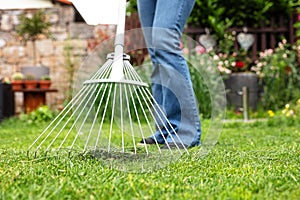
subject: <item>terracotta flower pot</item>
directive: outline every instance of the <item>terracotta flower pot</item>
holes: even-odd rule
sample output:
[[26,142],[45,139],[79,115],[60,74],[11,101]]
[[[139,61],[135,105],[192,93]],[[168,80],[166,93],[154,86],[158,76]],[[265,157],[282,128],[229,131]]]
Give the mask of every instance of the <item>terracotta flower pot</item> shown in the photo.
[[25,80],[24,83],[25,88],[28,89],[36,89],[38,85],[38,81],[36,80]]
[[19,90],[23,89],[23,81],[21,80],[15,80],[11,82],[12,86],[12,90]]
[[49,89],[51,85],[51,81],[49,80],[40,80],[39,83],[39,88],[42,89]]

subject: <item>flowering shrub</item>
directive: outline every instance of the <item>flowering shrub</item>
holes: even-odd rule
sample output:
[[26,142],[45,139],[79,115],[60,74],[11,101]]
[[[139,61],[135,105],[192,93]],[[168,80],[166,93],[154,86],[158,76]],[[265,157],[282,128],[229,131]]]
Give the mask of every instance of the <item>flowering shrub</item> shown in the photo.
[[239,51],[241,52],[233,52],[232,54],[220,53],[216,54],[215,52],[211,52],[208,54],[210,54],[215,65],[218,69],[221,74],[230,74],[236,72],[248,72],[252,71],[251,66],[251,59],[247,56],[247,52],[243,51]]
[[[246,53],[242,52],[241,53],[233,52],[232,54],[220,53],[216,53],[216,52],[212,50],[208,52],[205,52],[205,50],[202,46],[198,45],[195,49],[196,55],[200,60],[206,59],[210,60],[209,64],[213,66],[206,66],[208,67],[217,68],[220,73],[223,74],[230,74],[236,72],[245,72],[249,71],[254,72],[251,68],[251,59],[247,56],[241,56]],[[188,49],[183,49],[183,53],[186,54],[188,53]]]
[[[297,45],[292,46],[283,39],[275,49],[268,49],[259,53],[258,58],[254,63],[252,61],[245,51],[233,52],[234,48],[230,47],[234,41],[232,36],[228,35],[227,38],[228,40],[221,45],[215,50],[206,51],[204,47],[197,45],[194,49],[190,50],[186,48],[183,48],[183,53],[187,55],[190,60],[197,60],[203,70],[210,71],[217,71],[222,74],[224,78],[233,73],[238,72],[249,72],[256,73],[259,77],[259,88],[261,97],[259,102],[263,109],[270,110],[277,110],[285,106],[286,102],[290,102],[300,98],[300,67],[297,58],[297,54],[299,60],[300,50],[300,45],[296,46]],[[201,88],[198,80],[197,84],[197,88]]]
[[288,102],[292,101],[300,97],[300,75],[299,68],[297,60],[297,52],[300,52],[300,46],[290,46],[284,38],[273,51],[273,49],[268,49],[262,52],[260,52],[258,60],[255,61],[255,65],[251,68],[260,76],[260,84],[263,89],[262,103],[265,108],[270,109],[278,109],[283,106]]
[[186,54],[190,53],[197,57],[201,60],[206,59],[210,59],[210,64],[212,68],[217,68],[221,74],[230,74],[236,72],[247,72],[252,71],[251,67],[252,61],[248,54],[248,52],[243,50],[235,51],[234,46],[236,34],[234,30],[233,32],[229,32],[225,34],[223,40],[218,41],[218,48],[205,50],[205,48],[198,44],[194,49],[190,51],[186,48],[183,48],[183,53]]
[[262,78],[266,76],[278,77],[281,75],[289,74],[298,72],[297,71],[297,64],[296,60],[297,56],[297,51],[300,51],[300,46],[290,46],[284,38],[282,41],[278,43],[278,47],[274,49],[268,49],[264,51],[259,53],[259,58],[255,62],[255,64],[252,69],[254,71]]
[[280,124],[286,123],[287,124],[292,125],[296,123],[299,123],[300,111],[300,99],[296,100],[298,101],[293,102],[290,104],[285,104],[284,108],[277,111],[269,110],[268,109],[269,123]]

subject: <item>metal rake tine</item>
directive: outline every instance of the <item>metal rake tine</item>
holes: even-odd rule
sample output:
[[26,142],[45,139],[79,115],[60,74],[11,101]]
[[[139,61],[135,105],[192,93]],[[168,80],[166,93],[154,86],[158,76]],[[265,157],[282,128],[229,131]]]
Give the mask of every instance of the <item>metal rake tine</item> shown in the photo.
[[[96,102],[97,98],[101,91],[103,85],[102,83],[97,93],[96,97],[95,97],[91,107],[90,108],[78,131],[78,132],[75,137],[71,146],[71,151],[73,147],[73,146],[75,143],[85,122],[89,114],[92,109],[95,102]],[[107,64],[102,71],[104,72],[100,74],[103,76],[97,77],[98,78],[103,78],[108,76],[110,71],[112,60],[111,62],[107,62],[111,60],[109,60],[106,62]],[[94,125],[93,125],[90,130],[90,132],[87,140],[86,143],[87,144],[89,140],[92,129]],[[93,91],[94,93],[97,88],[97,86],[96,86],[94,91]],[[94,118],[93,124],[95,123],[95,119],[97,118]],[[85,144],[84,150],[86,149],[86,145]],[[99,68],[101,69],[104,67]],[[105,94],[104,92],[103,95]],[[101,106],[101,103],[100,104]]]
[[[63,130],[75,114],[80,107],[80,106],[84,101],[86,97],[87,97],[89,93],[92,89],[92,87],[88,86],[86,87],[89,88],[90,88],[87,93],[86,93],[84,97],[77,107],[68,119],[64,124],[62,128],[60,130],[56,135],[54,139],[51,142],[46,149],[47,152],[54,143],[58,137],[59,137]],[[50,131],[53,132],[54,130],[58,125],[58,124]],[[73,127],[69,129],[71,129],[74,127],[72,126]],[[64,138],[63,143],[65,140]],[[62,122],[62,119],[61,120]]]
[[[144,90],[144,92],[146,92],[150,95],[153,100],[153,101],[156,106],[153,108],[157,107],[159,111],[162,115],[163,117],[171,128],[174,133],[179,140],[179,141],[184,148],[184,149],[187,153],[189,156],[189,153],[187,149],[182,141],[178,135],[174,128],[171,124],[169,120],[167,118],[163,111],[161,109],[156,101],[152,95],[149,90]],[[170,135],[170,136],[175,145],[180,152],[181,152],[180,149],[176,143],[172,135],[173,134],[170,134],[168,130],[168,135],[169,133]],[[169,148],[170,148],[168,144],[169,143],[166,143],[168,147]],[[160,119],[161,119],[160,115],[158,115]],[[155,108],[154,110],[156,110]]]
[[[171,153],[173,153],[172,150],[169,145],[166,138],[163,133],[162,130],[162,128],[160,128],[159,123],[158,124],[157,119],[153,113],[149,105],[147,104],[146,104],[152,117],[154,120],[155,125],[159,128],[158,129],[164,140],[164,141]],[[172,136],[170,132],[165,123],[168,119],[163,120],[160,116],[160,115],[156,109],[155,110],[155,106],[152,106],[154,111],[155,111],[156,115],[158,116],[160,121],[167,132],[169,136],[170,134],[171,138]],[[152,101],[155,101],[153,97],[151,98],[150,100],[149,96],[148,99],[150,102],[151,100],[152,99]],[[142,97],[144,98],[144,95],[139,89],[139,93],[140,92]],[[144,100],[144,102],[148,102],[145,99]],[[174,139],[173,142],[175,142]]]
[[107,69],[108,71],[112,62],[111,60],[107,60],[102,66],[102,67],[99,68],[96,73],[92,76],[91,77],[90,79],[95,79],[102,78],[103,75],[107,74]]
[[[105,63],[92,78],[93,79],[100,79],[107,78],[109,76],[111,69],[112,59],[108,59]],[[87,145],[89,141],[92,130],[94,127],[96,121],[96,117],[95,117],[93,121],[92,127],[90,129],[86,143],[84,147],[84,152],[87,148]],[[96,113],[96,116],[98,115],[101,105],[101,103],[105,94],[105,92],[104,92],[101,98],[101,100]],[[98,94],[101,90],[104,84],[101,84]],[[106,92],[107,85],[105,84],[106,85],[105,90]]]
[[105,66],[104,68],[104,66],[99,69],[98,71],[100,71],[102,68],[101,74],[100,72],[98,76],[100,77],[95,76],[95,77],[91,79],[96,79],[107,78],[111,70],[111,66],[112,62],[113,61],[110,60],[106,61]]
[[[128,74],[130,75],[130,79],[135,80],[140,82],[144,82],[143,81],[137,73],[133,67],[130,63],[129,61],[125,61],[125,67],[126,65],[125,70],[126,68],[128,73],[129,72]],[[127,69],[128,68],[130,69]]]
[[95,125],[95,123],[97,119],[97,117],[99,113],[102,103],[103,99],[104,99],[105,93],[107,89],[108,84],[102,84],[101,85],[99,91],[101,91],[102,87],[105,85],[104,92],[102,94],[99,105],[98,104],[97,110],[95,114],[95,115],[90,131],[84,147],[84,152],[87,148],[87,147],[92,131]]
[[[154,98],[150,92],[150,91],[144,88],[142,89],[148,98],[150,95],[152,100],[156,106],[154,106],[154,109],[157,115],[160,119],[163,124],[164,124],[164,121],[166,121],[171,128],[174,133],[179,140],[181,144],[184,148],[187,153],[188,153],[188,150],[186,149],[184,144],[171,124],[163,112]],[[142,81],[138,74],[136,72],[133,68],[129,62],[128,62],[126,66],[132,70],[127,70],[131,73],[127,73],[132,77],[130,78],[140,81]],[[176,143],[172,135],[169,131],[165,125],[164,126],[178,150],[180,151],[180,149]],[[163,121],[155,108],[156,107],[157,107],[159,111],[162,115],[165,120],[164,119]],[[163,137],[169,149],[171,150],[168,143],[166,141],[164,137]],[[156,122],[156,118],[154,116],[154,118]],[[150,112],[150,110],[152,109],[148,108]],[[164,135],[161,132],[162,136]],[[144,101],[146,102],[145,99]],[[145,92],[146,90],[147,92]],[[143,94],[142,96],[144,96]],[[147,94],[148,93],[148,96]]]
[[[139,91],[140,89],[140,87],[137,87],[137,90],[135,90],[138,101],[138,102],[141,106],[143,114],[145,117],[145,119],[147,123],[148,127],[152,134],[153,132],[154,134],[154,130],[152,129],[152,125],[151,125],[147,115],[143,106],[141,105],[143,105],[141,100],[140,97],[136,91]],[[141,95],[150,113],[151,113],[151,109],[148,102],[146,100],[142,93],[141,94]],[[159,151],[161,154],[161,150],[158,142],[156,138],[154,136],[154,140]],[[166,143],[166,139],[161,131],[161,129],[159,130],[162,136]],[[157,126],[158,126],[157,122],[156,121],[154,117],[154,119]],[[142,135],[143,139],[145,139],[144,135]],[[151,115],[152,117],[154,116],[152,115]]]
[[105,62],[108,63],[106,67],[105,65],[104,69],[102,69],[103,67],[101,67],[93,77],[87,81],[86,81],[82,84],[85,84],[83,85],[90,84],[89,81],[93,80],[97,80],[106,79],[108,78],[111,70],[111,66],[108,65],[111,63]]
[[[138,89],[141,94],[142,97],[144,101],[145,102],[151,116],[154,120],[155,125],[158,127],[159,127],[159,123],[158,123],[156,118],[152,111],[150,106],[148,102],[149,101],[150,103],[151,101],[152,100],[148,97],[148,101],[146,100],[144,94],[140,91],[141,89],[140,88]],[[162,131],[162,128],[158,128],[158,130],[163,138],[164,141],[167,145],[168,147],[168,143],[166,138]],[[161,122],[168,133],[169,135],[170,133],[166,126],[164,121],[161,118],[160,120]],[[155,137],[154,136],[154,140],[155,140],[157,144],[158,143]],[[170,150],[172,154],[173,153],[170,148],[168,149]],[[151,103],[152,107],[154,106]],[[160,153],[161,151],[159,147]]]
[[[135,103],[133,96],[133,94],[130,86],[129,89],[130,94],[134,109],[136,117],[137,117],[139,127],[141,135],[142,135],[142,138],[146,138],[144,136],[143,129],[142,129],[140,120],[139,116]],[[147,155],[149,154],[148,149],[146,144],[145,146],[146,153]]]
[[134,137],[134,133],[132,120],[131,115],[129,101],[127,91],[126,86],[124,83],[125,96],[126,102],[128,113],[129,120],[130,124],[132,137],[133,141],[135,155],[137,152],[137,150]]
[[[92,97],[92,95],[90,95],[90,96],[83,107],[83,108],[76,119],[75,120],[72,125],[64,139],[61,143],[58,149],[60,149],[61,148],[63,144],[66,140],[70,133],[73,128],[84,110],[88,104],[90,100]],[[70,152],[72,149],[74,144],[77,139],[79,132],[78,132],[75,137],[75,139],[74,139],[72,144],[71,147]],[[97,87],[98,86],[94,86],[94,89],[92,93],[94,93],[96,91]],[[76,110],[73,114],[78,110],[76,108]],[[86,98],[82,99],[85,100],[85,99]],[[89,94],[88,92],[87,94]],[[79,106],[78,107],[79,109]]]
[[[78,132],[75,137],[75,139],[74,139],[72,144],[71,145],[71,149],[72,149],[82,129],[82,128],[86,121],[90,113],[93,108],[93,106],[95,103],[99,94],[100,94],[101,90],[102,89],[99,89],[96,95],[96,98],[95,96],[90,107],[80,127],[77,132]],[[97,90],[97,86],[95,86],[95,90],[93,91]],[[92,96],[91,94],[89,101],[92,97]],[[83,108],[82,112],[84,110]],[[102,88],[102,85],[101,86]]]
[[[126,73],[127,71],[128,77],[128,78],[139,81],[142,81],[136,73],[137,76],[135,79],[134,75],[135,76],[133,72],[135,72],[135,71],[129,62],[128,61],[125,69]],[[153,129],[152,129],[148,119],[148,117],[147,120],[146,119],[149,128],[152,133],[154,133]],[[159,129],[160,133],[162,136],[165,142],[166,143],[167,143],[166,139],[164,135],[161,130],[162,129]],[[145,100],[143,101],[147,103],[147,105],[148,109],[151,114],[151,109],[146,100],[144,99],[146,98],[142,98]],[[155,123],[158,128],[159,126],[153,114],[152,113],[152,118],[153,118]],[[161,151],[159,147],[157,139],[154,137],[155,142],[159,150],[160,151]],[[140,99],[139,101],[140,105],[142,105]],[[147,117],[147,116],[145,112],[144,113],[144,115]],[[151,102],[151,101],[148,97],[149,102]],[[140,96],[138,95],[137,95],[138,97]],[[142,110],[144,111],[144,109]],[[128,68],[130,69],[127,69]],[[143,94],[142,95],[143,97]],[[163,121],[162,122],[163,124]],[[144,140],[144,137],[143,138]]]
[[[156,101],[150,92],[150,91],[143,88],[143,92],[144,91],[146,90],[148,93],[148,95],[147,94],[144,96],[151,96],[151,98],[154,103],[158,109],[161,114],[162,114],[165,120],[162,120],[160,116],[155,108],[155,106],[153,107],[157,115],[158,117],[159,115],[160,120],[163,124],[166,124],[163,122],[166,121],[171,128],[174,133],[178,138],[182,145],[185,149],[188,152],[180,138],[178,137],[177,132],[176,132],[171,124],[163,112],[160,108]],[[127,64],[128,69],[129,68],[131,69],[127,71],[131,72],[129,74],[131,79],[136,79],[134,80],[142,81],[138,74],[136,72],[133,68],[129,62]],[[169,131],[166,125],[164,125],[164,126],[178,150],[180,150],[180,149],[176,143],[172,135]],[[166,144],[170,151],[171,151],[171,149],[163,134],[161,133],[164,139]],[[156,117],[153,116],[155,120],[156,123]],[[150,111],[151,111],[150,107],[149,110]],[[160,128],[159,130],[161,130]]]
[[110,148],[112,133],[113,125],[114,113],[115,109],[116,93],[117,84],[114,83],[113,85],[114,85],[113,100],[112,108],[112,112],[110,126],[109,140],[108,143],[108,152],[110,152]]
[[[136,73],[136,77],[137,76],[135,79],[135,74],[132,72],[136,72],[128,61],[126,64],[125,72],[126,70],[129,79],[137,80],[138,81],[142,81]],[[151,114],[152,114],[152,118],[153,118],[155,123],[157,127],[159,127],[158,123],[155,118],[153,114],[151,113],[151,109],[144,97],[143,99],[147,104],[148,109]],[[152,133],[154,133],[153,129],[152,129],[150,124],[148,118],[146,120],[149,128]],[[154,136],[154,140],[160,152],[161,152],[161,150],[158,144],[158,142],[156,138]],[[164,135],[161,130],[160,128],[159,131],[163,138],[165,142],[166,143],[167,143],[166,139]],[[146,118],[147,116],[143,108],[143,111]],[[142,105],[141,101],[139,100],[140,105]],[[148,97],[149,102],[151,102],[151,99],[150,101]],[[139,97],[139,95],[136,96]],[[169,130],[167,129],[166,129],[167,131]],[[145,139],[144,136],[143,139]],[[142,95],[143,97],[143,94]]]
[[[44,130],[36,139],[31,145],[28,149],[27,151],[31,151],[30,150],[37,142],[49,129],[59,117],[65,113],[63,117],[61,118],[60,119],[58,123],[60,123],[73,107],[74,106],[71,106],[77,98],[77,96],[81,97],[84,93],[87,88],[82,88],[76,95],[66,106],[51,122]],[[36,151],[40,148],[40,147],[46,140],[51,134],[53,130],[52,130],[40,144],[37,148]]]
[[[65,107],[44,130],[29,147],[27,151],[28,153],[26,154],[29,154],[30,149],[34,146],[37,142],[49,129],[57,120],[58,119],[60,119],[57,124],[59,124],[65,117],[78,101],[80,98],[85,92],[86,89],[87,91],[87,87],[82,87],[80,90],[71,100]],[[108,72],[105,73],[111,62],[112,61],[108,62],[107,60],[106,64],[103,65],[92,77],[92,79],[97,77],[98,76],[104,75],[108,73]],[[53,129],[40,144],[36,149],[37,152],[39,150],[41,146],[51,134],[56,127],[56,125]],[[63,114],[64,113],[65,113],[63,117],[62,118],[60,118]],[[105,71],[104,72],[104,73],[101,72]],[[74,102],[75,100],[75,104]],[[36,156],[36,153],[35,154]]]
[[122,150],[123,154],[125,152],[124,141],[124,133],[123,128],[124,130],[123,117],[123,111],[122,102],[123,104],[122,97],[122,84],[118,84],[119,88],[120,98],[120,110],[121,122],[121,126],[122,142]]
[[102,128],[105,116],[107,109],[108,104],[110,97],[112,86],[112,84],[110,84],[109,90],[108,97],[106,101],[102,117],[101,122],[100,124],[98,133],[95,145],[95,149],[94,147],[95,151],[98,145],[99,140],[101,133]]

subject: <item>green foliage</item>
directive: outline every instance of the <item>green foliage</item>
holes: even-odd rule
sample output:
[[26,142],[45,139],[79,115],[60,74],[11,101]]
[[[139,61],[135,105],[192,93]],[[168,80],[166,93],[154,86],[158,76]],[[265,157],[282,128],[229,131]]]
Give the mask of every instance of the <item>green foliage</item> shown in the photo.
[[33,74],[29,74],[25,75],[25,80],[35,80],[35,75]]
[[126,8],[127,14],[131,15],[129,14],[133,13],[137,11],[137,0],[129,0],[129,2],[127,6],[127,10]]
[[300,45],[300,2],[299,0],[296,4],[295,2],[295,7],[298,9],[296,9],[298,17],[298,21],[296,21],[296,24],[295,22],[294,26],[296,30],[296,37],[298,37],[298,39],[296,43],[299,45]]
[[25,14],[21,14],[19,17],[20,22],[16,29],[17,30],[17,34],[23,38],[26,41],[30,40],[33,41],[37,39],[38,39],[39,35],[44,34],[49,34],[49,29],[51,25],[51,23],[47,22],[46,19],[45,13],[41,10],[34,13],[31,17]]
[[23,74],[20,72],[16,72],[12,75],[12,79],[15,80],[23,80],[24,78],[24,74]]
[[76,68],[76,67],[78,60],[74,58],[74,57],[72,54],[72,47],[71,40],[69,37],[65,42],[64,49],[65,67],[67,71],[68,75],[68,83],[67,99],[65,103],[67,104],[72,98],[73,92],[74,92],[73,88],[74,84],[74,79]]
[[[249,109],[248,115],[250,120],[252,119],[256,120],[257,119],[266,119],[268,118],[268,114],[263,108],[259,107],[255,110],[254,110],[250,108]],[[226,119],[231,120],[242,120],[244,119],[243,112],[236,109],[236,107],[228,107],[226,111]]]
[[270,109],[277,110],[282,107],[288,102],[297,100],[300,95],[300,71],[298,66],[297,57],[297,46],[292,47],[285,41],[287,40],[282,40],[275,49],[269,49],[263,52],[261,52],[255,66],[253,68],[257,73],[260,77],[260,84],[263,89],[262,105],[266,109]]
[[[295,8],[299,8],[299,0],[238,0],[240,1],[232,0],[209,0],[205,1],[201,0],[196,0],[194,8],[188,21],[189,26],[199,26],[204,28],[208,28],[212,31],[210,32],[218,37],[216,38],[222,39],[228,28],[233,26],[238,27],[248,26],[249,27],[259,27],[262,25],[267,25],[271,22],[269,20],[271,16],[279,14],[289,16],[289,14],[293,12]],[[136,12],[137,9],[136,0],[130,0],[128,7],[128,13]]]
[[51,80],[51,77],[48,75],[43,75],[41,78],[41,80]]
[[290,103],[284,104],[286,105],[282,108],[276,111],[270,110],[268,110],[269,120],[269,125],[277,126],[275,125],[278,124],[283,124],[288,126],[292,126],[298,124],[300,124],[300,97],[297,101],[293,101]]
[[227,12],[226,8],[224,7],[219,6],[219,0],[211,0],[209,1],[197,1],[195,2],[195,6],[190,17],[188,21],[188,23],[193,25],[194,26],[198,26],[210,28],[216,34],[218,38],[223,38],[224,35],[226,31],[233,23],[232,19],[231,19],[227,17],[224,18],[225,12]]
[[231,0],[226,1],[218,0],[207,0],[209,1],[196,0],[195,6],[188,21],[190,25],[194,26],[198,26],[205,27],[209,28],[213,34],[217,34],[218,38],[222,38],[227,29],[232,26],[241,27],[245,26],[258,27],[262,25],[260,24],[264,21],[265,25],[269,24],[269,18],[273,15],[283,14],[288,16],[293,10],[296,5],[297,0],[267,0],[269,1],[261,0],[239,0],[241,1]]
[[44,122],[48,122],[54,119],[55,115],[55,111],[54,113],[48,106],[42,106],[28,114],[21,114],[20,116],[20,120],[26,122],[30,124],[36,124]]
[[[204,118],[209,117],[211,106],[207,100],[211,98],[207,86],[207,80],[213,87],[213,79],[204,80],[199,74],[209,74],[211,70],[217,70],[225,79],[228,74],[244,71],[255,73],[259,76],[259,88],[263,88],[263,95],[260,101],[262,109],[269,110],[267,109],[277,110],[284,106],[288,102],[297,100],[300,95],[300,70],[298,66],[297,55],[299,55],[300,50],[300,46],[288,44],[286,40],[282,40],[279,44],[277,48],[264,51],[259,53],[259,57],[257,61],[253,62],[245,52],[232,52],[234,39],[232,41],[233,35],[225,34],[226,39],[217,51],[210,51],[206,53],[199,50],[197,45],[195,49],[191,49],[188,56],[188,61],[193,61],[193,64],[202,66],[202,70],[200,73],[196,70],[192,69],[190,70],[193,84],[196,92],[196,96],[199,103],[199,108]],[[243,67],[236,65],[240,63],[243,62]],[[215,77],[212,73],[211,77]]]
[[195,69],[192,65],[188,68],[190,69],[191,79],[193,84],[193,88],[195,92],[195,96],[198,104],[198,108],[202,117],[206,119],[211,117],[211,108],[212,110],[211,103],[210,92],[208,87],[203,78],[197,69]]
[[[195,54],[195,52],[191,52],[191,53],[187,59],[189,66],[190,73],[193,86],[195,93],[196,99],[198,103],[199,112],[203,118],[209,118],[217,116],[212,116],[213,112],[218,112],[219,115],[223,111],[222,104],[225,108],[225,96],[224,94],[225,90],[222,78],[216,67],[212,58],[207,54]],[[213,106],[215,106],[213,110]]]
[[[51,25],[52,24],[48,22],[47,23],[45,14],[43,10],[39,10],[32,15],[34,16],[29,16],[26,14],[21,14],[19,17],[20,22],[18,26],[16,28],[17,34],[25,41],[32,41],[33,43],[38,39],[40,35],[48,35],[50,34],[49,29]],[[35,65],[37,61],[36,54],[35,44],[34,43],[33,45],[33,64]]]

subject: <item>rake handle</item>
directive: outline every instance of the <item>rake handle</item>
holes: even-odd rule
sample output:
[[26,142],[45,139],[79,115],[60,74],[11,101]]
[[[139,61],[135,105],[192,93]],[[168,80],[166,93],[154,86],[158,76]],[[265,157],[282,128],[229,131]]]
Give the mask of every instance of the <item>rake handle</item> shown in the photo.
[[[119,9],[118,22],[116,31],[115,46],[115,57],[118,56],[123,56],[124,40],[125,25],[126,13],[126,0],[119,0],[120,4],[119,5]],[[118,51],[121,49],[119,46],[122,46],[122,52]],[[116,51],[117,49],[117,53]]]
[[115,81],[119,81],[123,79],[124,76],[123,71],[123,64],[124,44],[124,35],[125,29],[126,9],[126,0],[119,0],[119,6],[118,21],[117,25],[115,41],[114,48],[114,58],[112,66],[112,70],[110,75],[110,79]]

